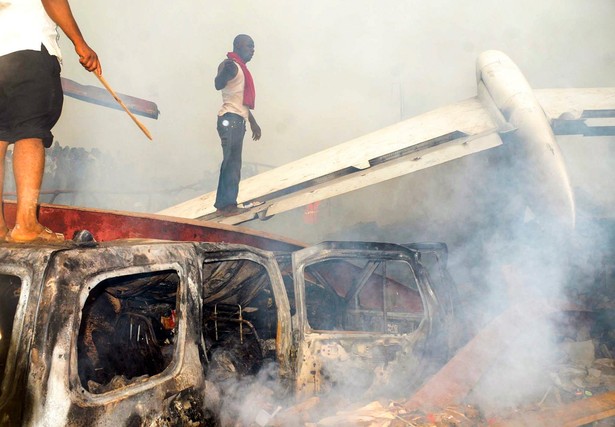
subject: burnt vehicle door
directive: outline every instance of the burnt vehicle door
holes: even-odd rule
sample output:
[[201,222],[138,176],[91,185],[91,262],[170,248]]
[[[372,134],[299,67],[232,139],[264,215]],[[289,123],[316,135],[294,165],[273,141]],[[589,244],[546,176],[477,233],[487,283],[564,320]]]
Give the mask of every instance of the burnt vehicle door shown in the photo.
[[201,284],[203,340],[206,351],[206,377],[210,387],[210,382],[222,387],[244,378],[256,375],[264,368],[274,366],[271,372],[282,387],[287,387],[292,377],[290,358],[291,352],[291,319],[288,299],[280,272],[273,253],[242,245],[223,245],[212,243],[197,244],[202,272]]
[[29,365],[28,357],[23,356],[29,354],[36,316],[37,302],[39,300],[46,262],[57,248],[43,247],[35,251],[24,250],[23,247],[3,245],[0,252],[0,425],[21,425],[23,408],[26,392],[26,377]]
[[72,247],[53,253],[47,265],[38,305],[30,351],[24,351],[23,355],[29,355],[29,371],[26,382],[27,390],[23,421],[24,425],[59,425],[82,426],[115,425],[152,425],[163,421],[173,425],[204,420],[202,389],[204,382],[198,340],[200,329],[190,320],[199,307],[197,296],[198,266],[194,262],[196,252],[192,243],[140,241],[117,242],[89,247]]
[[[470,336],[470,331],[467,326],[466,319],[458,289],[447,267],[448,261],[448,246],[442,242],[420,242],[401,245],[415,252],[415,258],[427,271],[429,275],[429,280],[439,312],[437,320],[442,323],[437,329],[439,336],[434,338],[431,342],[430,355],[430,360],[436,360],[439,356],[442,362],[446,362],[458,349],[465,345]],[[448,348],[448,353],[442,350]]]
[[441,364],[442,360],[430,361],[435,346],[443,353],[438,359],[447,359],[449,352],[445,338],[449,320],[442,309],[428,271],[421,263],[419,250],[393,244],[350,242],[326,242],[319,245],[295,252],[292,257],[294,278],[296,314],[293,323],[296,327],[295,341],[297,346],[295,387],[299,397],[317,394],[340,393],[344,395],[368,398],[386,395],[406,394],[410,389],[417,386],[432,370],[428,368],[432,363]]

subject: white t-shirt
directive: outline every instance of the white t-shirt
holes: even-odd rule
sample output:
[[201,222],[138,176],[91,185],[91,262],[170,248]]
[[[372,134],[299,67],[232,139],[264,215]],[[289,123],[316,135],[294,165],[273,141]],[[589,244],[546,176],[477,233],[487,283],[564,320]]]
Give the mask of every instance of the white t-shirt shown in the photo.
[[217,115],[221,116],[226,113],[234,113],[240,115],[247,121],[249,117],[249,108],[243,104],[243,100],[245,81],[244,74],[240,66],[236,64],[238,72],[234,78],[228,81],[226,86],[221,91],[223,100],[223,104]]
[[42,43],[50,54],[56,56],[61,60],[61,54],[58,42],[58,35],[57,26],[47,14],[40,0],[0,0],[0,56],[23,50],[31,50],[40,51]]

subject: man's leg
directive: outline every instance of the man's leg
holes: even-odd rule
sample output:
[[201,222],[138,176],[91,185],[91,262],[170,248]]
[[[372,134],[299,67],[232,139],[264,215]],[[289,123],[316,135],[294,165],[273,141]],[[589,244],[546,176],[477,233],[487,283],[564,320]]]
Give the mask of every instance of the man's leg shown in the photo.
[[8,232],[8,228],[7,228],[3,210],[3,188],[4,182],[5,160],[6,154],[9,143],[5,141],[0,141],[0,241],[4,240]]
[[242,152],[243,140],[245,133],[245,124],[242,118],[237,117],[228,119],[220,118],[218,129],[223,151],[223,161],[220,170],[220,174],[216,196],[216,201],[214,206],[218,209],[222,210],[236,207],[236,202],[241,173]]
[[229,201],[233,201],[229,205],[236,208],[239,185],[241,178],[242,156],[243,139],[245,132],[243,129],[239,134],[232,142],[229,148],[228,158],[227,173],[228,182],[227,183],[227,196]]
[[13,155],[13,165],[17,194],[17,206],[15,226],[10,232],[10,239],[17,241],[29,241],[37,239],[48,240],[64,240],[61,236],[47,230],[38,222],[37,215],[38,200],[43,177],[45,158],[45,150],[41,139],[30,138],[20,140],[15,143]]
[[228,193],[227,189],[228,185],[228,177],[229,149],[229,144],[228,139],[221,135],[220,134],[223,154],[223,159],[220,168],[218,184],[216,194],[216,199],[214,205],[217,209],[223,209],[227,207],[229,203],[228,198]]

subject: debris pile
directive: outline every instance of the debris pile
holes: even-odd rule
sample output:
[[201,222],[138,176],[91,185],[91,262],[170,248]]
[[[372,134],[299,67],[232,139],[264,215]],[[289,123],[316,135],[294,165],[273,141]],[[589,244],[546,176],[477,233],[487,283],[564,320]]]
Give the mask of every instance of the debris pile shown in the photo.
[[[580,426],[594,422],[611,422],[615,416],[615,360],[611,356],[614,349],[613,340],[612,319],[604,314],[614,307],[603,304],[608,300],[601,296],[599,300],[603,303],[600,307],[559,305],[544,300],[512,307],[494,320],[480,332],[440,371],[429,380],[407,401],[377,400],[360,407],[329,413],[331,406],[342,408],[342,404],[315,397],[290,408],[278,410],[263,422],[254,425],[289,426],[350,426],[391,427],[405,426],[428,427],[503,426],[501,427]],[[546,360],[539,370],[545,374],[539,387],[540,394],[530,394],[522,404],[494,413],[487,413],[472,402],[471,393],[488,369],[498,361],[498,353],[519,351],[513,347],[515,335],[525,333],[540,317],[547,317],[554,326],[556,343],[553,357]],[[486,340],[491,342],[492,346],[483,346]]]
[[333,416],[325,418],[315,423],[305,423],[309,427],[324,427],[329,426],[334,427],[359,426],[382,427],[474,427],[489,425],[481,413],[475,408],[469,405],[450,406],[438,412],[427,412],[420,410],[408,411],[400,402],[392,402],[386,406],[377,401],[354,411],[343,411]]

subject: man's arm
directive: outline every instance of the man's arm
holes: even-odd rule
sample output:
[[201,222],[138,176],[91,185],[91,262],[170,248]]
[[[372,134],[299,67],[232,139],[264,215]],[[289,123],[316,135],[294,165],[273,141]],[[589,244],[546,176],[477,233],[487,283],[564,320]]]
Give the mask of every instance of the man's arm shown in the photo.
[[231,59],[226,59],[220,64],[218,68],[218,72],[214,82],[216,90],[220,90],[224,88],[228,82],[236,76],[238,71],[237,65]]
[[72,42],[79,57],[79,62],[89,71],[95,71],[98,75],[102,75],[102,69],[99,60],[95,51],[90,48],[83,37],[71,11],[68,0],[41,0],[44,7],[48,15],[62,30]]
[[260,139],[261,135],[261,129],[259,125],[257,123],[255,118],[250,110],[249,111],[249,121],[252,132],[252,138],[254,141],[258,141]]

